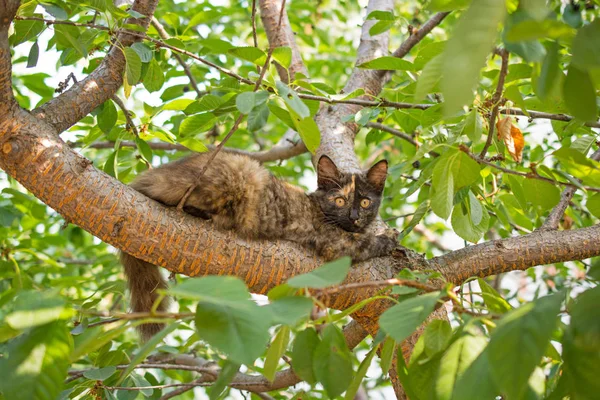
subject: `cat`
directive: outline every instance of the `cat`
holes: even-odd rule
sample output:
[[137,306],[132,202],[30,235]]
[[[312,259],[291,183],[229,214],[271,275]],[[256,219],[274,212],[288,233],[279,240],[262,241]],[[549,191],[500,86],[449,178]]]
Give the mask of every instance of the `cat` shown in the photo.
[[[349,255],[353,261],[361,261],[375,257],[389,255],[397,244],[397,232],[391,229],[380,235],[365,233],[366,228],[377,218],[388,169],[387,160],[378,161],[366,173],[350,174],[341,172],[329,157],[321,156],[317,164],[318,189],[308,195],[300,188],[287,183],[275,177],[257,161],[240,154],[219,152],[200,175],[210,157],[210,153],[195,154],[144,172],[131,183],[131,187],[150,198],[168,206],[177,206],[193,216],[211,220],[216,228],[232,230],[245,239],[289,240],[315,251],[326,261]],[[122,252],[121,257],[131,295],[131,304],[133,312],[148,312],[158,297],[156,289],[165,289],[167,285],[158,267]],[[162,328],[161,324],[142,324],[138,329],[143,339],[147,340]],[[168,304],[165,298],[157,310],[166,311]]]

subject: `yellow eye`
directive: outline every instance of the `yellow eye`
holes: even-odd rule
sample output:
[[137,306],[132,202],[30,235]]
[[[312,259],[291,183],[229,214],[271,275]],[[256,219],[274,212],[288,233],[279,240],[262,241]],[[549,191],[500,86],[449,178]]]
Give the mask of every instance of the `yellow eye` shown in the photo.
[[360,203],[361,207],[366,208],[370,206],[371,202],[370,200],[365,198],[366,199],[362,199]]
[[344,199],[340,197],[339,197],[335,199],[335,202],[336,206],[341,207],[343,207],[345,204],[346,203]]

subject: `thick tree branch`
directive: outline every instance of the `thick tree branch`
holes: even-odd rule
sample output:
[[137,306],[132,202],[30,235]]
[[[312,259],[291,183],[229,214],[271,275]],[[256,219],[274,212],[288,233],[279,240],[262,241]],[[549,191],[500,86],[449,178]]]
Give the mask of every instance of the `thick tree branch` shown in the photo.
[[473,276],[484,277],[515,270],[524,270],[533,266],[577,260],[581,260],[600,255],[600,224],[589,227],[565,231],[537,231],[527,235],[500,240],[495,240],[457,250],[435,258],[430,261],[433,267],[440,272],[448,281],[458,284]]
[[[68,90],[33,111],[33,114],[42,119],[54,127],[59,133],[67,129],[100,105],[113,96],[123,83],[123,73],[125,66],[125,58],[121,47],[129,46],[140,39],[139,35],[123,31],[117,36],[118,46],[114,45],[102,62],[89,76],[74,85]],[[132,6],[133,10],[146,16],[146,18],[129,18],[126,23],[139,25],[146,30],[159,0],[136,0]]]
[[269,42],[270,48],[285,47],[290,47],[292,52],[292,61],[288,70],[277,64],[276,67],[281,80],[287,83],[294,80],[297,73],[301,73],[308,77],[308,71],[302,59],[300,51],[295,40],[294,32],[292,31],[285,7],[282,11],[285,2],[281,0],[260,0],[259,4],[261,19]]
[[14,98],[12,90],[12,71],[11,54],[8,39],[8,30],[11,23],[15,16],[20,3],[18,0],[0,0],[0,115],[4,111],[16,106],[16,101]]

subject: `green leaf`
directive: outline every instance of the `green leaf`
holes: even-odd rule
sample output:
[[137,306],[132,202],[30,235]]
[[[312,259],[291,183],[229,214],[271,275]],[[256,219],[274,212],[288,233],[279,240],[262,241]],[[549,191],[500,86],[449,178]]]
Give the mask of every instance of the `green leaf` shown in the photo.
[[[469,191],[469,201],[467,202],[468,206],[457,205],[453,210],[451,220],[452,226],[456,234],[465,240],[474,243],[478,242],[488,230],[489,222],[489,216],[487,212],[483,210],[478,200]],[[475,222],[479,220],[478,224]]]
[[188,99],[178,99],[171,101],[163,105],[162,104],[161,110],[181,111],[185,110],[194,103],[194,100]]
[[348,388],[344,397],[345,400],[352,400],[354,399],[367,372],[370,366],[378,348],[378,346],[374,346],[367,354],[361,363],[351,383]]
[[266,54],[258,48],[249,46],[247,47],[235,47],[228,50],[228,53],[234,56],[258,65],[263,65],[266,59]]
[[559,57],[558,53],[559,47],[557,42],[551,42],[546,56],[543,63],[541,73],[537,83],[537,95],[543,100],[547,99],[552,92],[557,83],[560,72],[559,63]]
[[200,300],[197,307],[195,320],[198,336],[212,346],[229,355],[232,361],[251,365],[257,357],[263,353],[265,344],[269,338],[268,330],[270,326],[271,316],[269,311],[264,307],[260,307],[249,299],[249,294],[245,285],[240,279],[231,277],[208,276],[200,279],[190,279],[168,290],[170,294],[180,297]]
[[553,154],[559,161],[564,169],[573,176],[582,180],[584,184],[596,185],[600,185],[600,163],[590,159],[575,149],[564,147],[553,153]]
[[564,82],[563,91],[563,97],[567,107],[573,116],[585,121],[592,121],[596,119],[598,111],[596,101],[596,95],[593,82],[588,72],[580,69],[571,63],[568,70],[567,76]]
[[58,44],[65,48],[69,49],[73,49],[82,57],[87,57],[87,50],[82,40],[80,31],[78,27],[67,25],[55,25],[54,28],[56,40]]
[[592,136],[583,136],[574,140],[569,147],[580,152],[585,155],[588,153],[592,145],[596,142],[596,138]]
[[279,330],[267,351],[264,365],[263,374],[270,382],[273,382],[279,361],[286,351],[289,340],[290,332],[290,328],[284,325]]
[[126,77],[128,84],[132,86],[136,84],[139,80],[141,76],[141,72],[142,62],[137,52],[128,46],[124,51],[126,62]]
[[394,26],[394,21],[393,21],[382,20],[377,22],[369,29],[369,33],[371,36],[375,36],[385,32],[390,29]]
[[381,365],[380,366],[382,370],[385,373],[391,369],[393,357],[395,352],[396,344],[395,340],[388,336],[385,340],[381,349],[380,357],[381,361]]
[[206,152],[209,150],[206,145],[199,140],[192,137],[185,137],[187,138],[180,139],[178,142],[182,145],[195,152],[201,153]]
[[[434,391],[438,400],[451,400],[454,387],[459,379],[484,349],[487,344],[485,337],[468,333],[461,336],[449,346],[440,361],[438,373],[434,383]],[[475,386],[480,382],[470,382]],[[467,397],[454,397],[461,398],[467,399]]]
[[417,85],[415,91],[414,102],[417,103],[423,100],[429,92],[431,93],[440,80],[443,72],[443,59],[441,55],[437,55],[427,63],[417,81]]
[[236,106],[239,111],[244,114],[248,114],[254,108],[255,104],[255,92],[241,92],[236,98]]
[[244,301],[250,298],[247,288],[244,282],[238,278],[234,277],[210,276],[205,277],[189,279],[169,288],[168,294],[175,297],[194,300],[211,301],[217,303],[228,300],[235,301]]
[[[558,322],[558,315],[564,297],[563,293],[559,293],[541,298],[533,302],[525,304],[518,308],[507,313],[500,322],[492,335],[487,349],[491,375],[497,386],[508,398],[521,398],[527,388],[529,378],[545,353]],[[518,349],[518,351],[507,351],[507,349]]]
[[419,224],[422,219],[426,214],[429,210],[429,201],[425,201],[420,203],[411,219],[409,223],[402,231],[398,239],[402,239],[405,237],[413,230],[415,226]]
[[296,126],[298,132],[308,150],[314,155],[320,144],[320,132],[318,126],[312,117],[307,117],[300,120],[294,119]]
[[268,118],[270,114],[269,108],[266,103],[256,107],[249,113],[247,122],[247,126],[249,131],[254,132],[260,130],[267,122]]
[[600,49],[598,45],[600,42],[600,19],[596,18],[595,20],[579,29],[573,41],[572,52],[573,56],[572,59],[572,63],[582,70],[587,70],[600,67]]
[[0,390],[6,399],[53,400],[57,398],[63,386],[69,364],[69,355],[73,346],[72,340],[63,322],[54,322],[43,326],[39,326],[11,341],[7,348],[8,357],[0,358]]
[[309,317],[313,307],[313,302],[310,298],[295,296],[288,296],[275,300],[266,307],[271,311],[274,324],[284,324],[289,326],[293,326],[306,319]]
[[523,189],[526,199],[535,206],[539,206],[543,210],[548,210],[554,207],[560,200],[560,192],[558,188],[551,183],[537,179],[528,178],[523,181]]
[[518,10],[514,13],[510,14],[506,21],[505,28],[503,35],[503,39],[505,43],[505,48],[510,52],[518,55],[528,62],[540,62],[546,54],[546,51],[543,45],[537,40],[524,40],[520,37],[513,34],[509,40],[508,37],[508,32],[512,31],[513,26],[523,24],[531,20],[531,18],[528,14],[521,10]]
[[367,15],[366,20],[378,20],[389,21],[393,21],[397,18],[394,15],[393,11],[374,10],[376,11],[372,11]]
[[320,343],[320,339],[314,328],[308,328],[296,334],[292,350],[292,367],[295,373],[303,380],[313,386],[316,381],[315,375],[313,371],[313,365],[315,352]]
[[44,23],[40,21],[26,20],[15,20],[14,23],[14,34],[10,37],[12,46],[16,46],[35,37],[43,31],[45,27]]
[[193,135],[200,132],[209,130],[214,124],[214,120],[216,119],[215,115],[211,113],[202,113],[200,114],[196,114],[186,118],[181,123],[179,129],[179,135],[183,137]]
[[278,64],[287,69],[290,67],[292,60],[292,51],[290,47],[284,46],[282,47],[278,47],[274,49],[272,53],[272,57]]
[[143,79],[143,84],[146,89],[150,92],[154,92],[160,90],[164,84],[165,80],[164,75],[159,63],[154,59],[152,59],[149,64],[145,75]]
[[344,280],[348,273],[351,265],[351,261],[350,257],[343,257],[334,261],[327,263],[322,266],[317,268],[310,272],[292,277],[287,283],[292,287],[299,288],[311,288],[320,289],[339,284]]
[[64,299],[50,292],[26,291],[22,291],[18,295],[15,301],[13,311],[6,315],[4,319],[8,325],[14,329],[20,330],[47,324],[47,323],[68,318],[72,315],[71,311],[65,308],[65,303]]
[[113,100],[107,100],[103,105],[102,110],[97,116],[98,123],[98,127],[106,134],[110,133],[110,132],[115,125],[117,121],[118,113],[116,107],[112,101]]
[[397,342],[400,342],[409,336],[426,319],[433,310],[439,298],[440,292],[432,292],[405,300],[385,311],[381,316],[379,321],[381,328]]
[[276,86],[279,94],[286,104],[289,111],[296,113],[300,120],[309,117],[310,117],[310,111],[304,102],[300,99],[295,91],[287,86],[286,84],[280,81],[277,81]]
[[472,102],[473,96],[473,90],[479,80],[479,72],[483,66],[488,55],[495,42],[497,34],[498,24],[503,20],[505,12],[505,2],[494,0],[480,0],[472,2],[468,10],[462,15],[455,28],[453,34],[444,51],[444,71],[441,85],[445,101],[445,114],[450,115],[456,112],[463,106]]
[[[488,358],[488,353],[485,349],[474,361],[466,365],[466,369],[462,375],[456,376],[456,381],[452,399],[478,400],[481,399],[496,399],[499,391],[495,384],[490,371],[491,367],[491,363]],[[477,342],[468,344],[473,344],[481,346],[485,344],[485,338],[479,337]],[[466,349],[458,356],[463,356]],[[473,354],[467,354],[468,357]]]
[[343,334],[340,329],[333,324],[327,324],[324,329],[322,339],[318,345],[314,354],[314,362],[313,367],[315,376],[322,385],[330,398],[334,398],[342,394],[349,386],[352,380],[353,375],[352,364],[352,354],[348,348]]
[[108,378],[116,372],[116,367],[114,366],[107,366],[107,367],[96,369],[89,370],[84,372],[83,376],[89,379],[97,381],[102,381]]
[[570,325],[566,330],[563,340],[563,357],[564,361],[563,374],[572,399],[579,399],[592,400],[600,389],[600,382],[598,378],[600,371],[600,314],[598,304],[600,304],[600,285],[581,293],[569,307],[571,319]]
[[412,63],[403,59],[391,56],[384,56],[367,62],[362,64],[358,65],[358,68],[367,69],[388,70],[412,71],[414,68]]
[[472,0],[431,0],[426,8],[432,12],[445,12],[452,11],[460,9],[464,9],[468,7]]
[[55,19],[60,20],[65,20],[69,17],[68,16],[67,12],[62,8],[58,6],[51,4],[40,4],[48,14],[52,15]]
[[481,139],[483,131],[482,127],[483,123],[481,116],[475,107],[468,115],[462,128],[461,133],[467,136],[474,144],[478,143]]
[[153,52],[148,46],[141,42],[136,42],[131,45],[131,47],[138,55],[140,59],[143,63],[147,63],[151,61],[153,58]]
[[545,38],[554,39],[564,39],[566,40],[572,38],[575,32],[573,28],[560,21],[547,19],[542,21],[538,21],[524,18],[522,13],[521,18],[513,23],[505,36],[506,40],[510,42],[531,41]]
[[425,354],[430,357],[446,349],[452,336],[452,329],[448,321],[440,320],[435,319],[428,324],[423,334]]
[[143,362],[147,357],[163,340],[168,334],[179,328],[180,324],[177,322],[171,322],[163,329],[157,333],[149,340],[143,345],[135,355],[127,367],[121,374],[117,382],[117,385],[120,385],[129,375],[135,368],[139,364]]
[[231,362],[230,360],[226,360],[216,382],[212,386],[210,390],[209,396],[209,400],[215,400],[219,399],[227,387],[233,380],[239,370],[240,366],[238,363]]
[[454,177],[451,166],[453,157],[444,155],[438,161],[434,168],[432,178],[432,186],[435,191],[431,201],[431,207],[435,214],[443,219],[447,219],[450,215],[453,206],[454,188]]
[[37,41],[35,41],[32,45],[28,56],[27,67],[27,68],[31,68],[36,66],[38,62],[39,54],[39,46]]
[[497,291],[481,278],[478,278],[478,282],[482,292],[481,296],[488,309],[492,312],[502,314],[512,310],[512,307]]
[[600,219],[600,193],[595,193],[588,197],[586,204],[587,209],[592,213],[595,217]]

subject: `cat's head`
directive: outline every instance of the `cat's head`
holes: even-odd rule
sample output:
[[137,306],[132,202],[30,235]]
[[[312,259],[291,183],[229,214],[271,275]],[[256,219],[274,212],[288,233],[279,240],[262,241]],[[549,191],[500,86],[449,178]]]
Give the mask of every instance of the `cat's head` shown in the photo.
[[373,165],[367,172],[356,174],[342,173],[328,156],[322,156],[319,160],[317,166],[318,188],[313,196],[317,201],[323,213],[325,222],[338,226],[346,231],[355,232],[361,232],[377,217],[387,174],[387,160],[382,160]]

